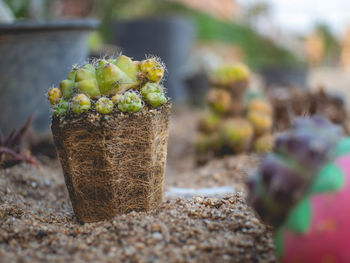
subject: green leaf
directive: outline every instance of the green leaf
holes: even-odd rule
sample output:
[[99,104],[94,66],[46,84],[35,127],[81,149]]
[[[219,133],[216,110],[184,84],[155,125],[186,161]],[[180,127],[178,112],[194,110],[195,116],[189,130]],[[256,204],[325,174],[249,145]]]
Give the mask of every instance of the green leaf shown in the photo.
[[339,191],[345,184],[345,178],[342,171],[339,166],[333,163],[329,163],[323,167],[315,179],[310,189],[310,193],[312,194],[317,193],[332,192]]
[[287,227],[291,229],[293,232],[302,233],[306,233],[309,228],[311,224],[312,214],[311,208],[312,210],[311,202],[309,198],[310,197],[306,197],[295,206],[291,211],[288,216],[287,221]]
[[335,152],[335,156],[338,157],[345,155],[349,153],[350,153],[350,137],[348,137],[341,140],[336,147]]
[[278,228],[275,235],[275,239],[274,240],[277,253],[278,257],[281,258],[283,256],[284,250],[283,234],[284,230],[283,226],[279,228]]

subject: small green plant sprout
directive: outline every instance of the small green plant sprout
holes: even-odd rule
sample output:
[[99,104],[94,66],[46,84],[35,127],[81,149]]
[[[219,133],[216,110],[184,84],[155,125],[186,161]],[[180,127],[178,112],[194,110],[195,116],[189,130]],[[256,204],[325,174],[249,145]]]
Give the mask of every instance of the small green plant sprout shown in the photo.
[[51,88],[48,93],[48,98],[52,106],[53,105],[54,105],[58,103],[62,97],[62,93],[60,89],[58,88]]
[[99,99],[98,100],[96,103],[96,109],[99,113],[106,114],[110,114],[113,110],[114,105],[111,99],[110,99],[106,97],[103,97]]
[[152,83],[148,82],[142,87],[141,92],[142,96],[144,97],[148,104],[149,104],[154,108],[156,108],[162,105],[168,101],[164,93],[164,87],[162,86],[157,83]]
[[129,91],[125,93],[118,99],[118,109],[123,112],[138,112],[142,107],[142,100],[140,95],[134,91]]
[[145,60],[140,63],[141,75],[143,77],[144,77],[153,82],[158,82],[162,80],[163,76],[164,76],[165,68],[164,64],[157,58],[153,57]]
[[68,113],[69,109],[69,102],[67,100],[63,99],[61,99],[53,108],[53,114],[57,116],[64,115]]
[[71,111],[78,114],[88,111],[95,106],[96,111],[105,114],[113,113],[114,105],[118,106],[114,108],[124,112],[138,112],[145,103],[153,108],[157,108],[168,102],[164,88],[160,83],[164,77],[165,67],[163,63],[157,57],[147,58],[143,61],[134,61],[123,54],[116,58],[105,58],[96,60],[82,66],[75,65],[68,74],[67,79],[61,80],[59,88],[54,88],[49,91],[49,99],[55,115],[62,115],[67,114]]
[[89,97],[84,94],[79,94],[75,96],[74,96],[71,101],[70,103],[70,107],[74,113],[79,114],[80,114],[87,111],[91,109],[91,102],[89,98]]

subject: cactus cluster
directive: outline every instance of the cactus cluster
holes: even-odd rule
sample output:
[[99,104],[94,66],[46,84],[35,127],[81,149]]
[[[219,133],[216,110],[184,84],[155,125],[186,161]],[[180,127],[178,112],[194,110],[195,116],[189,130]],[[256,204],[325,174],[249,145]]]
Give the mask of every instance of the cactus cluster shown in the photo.
[[275,145],[274,152],[266,155],[262,162],[260,169],[257,175],[250,180],[249,185],[250,192],[249,196],[249,200],[252,205],[265,222],[277,227],[279,227],[286,222],[290,212],[295,209],[297,204],[303,200],[312,190],[313,183],[321,168],[332,158],[338,142],[342,136],[342,129],[338,126],[332,124],[322,117],[318,116],[310,118],[305,117],[297,120],[294,124],[291,129],[282,134],[276,141]]
[[157,108],[164,104],[168,101],[162,81],[165,73],[165,66],[158,58],[152,57],[146,59],[142,61],[134,61],[130,58],[121,54],[118,58],[100,59],[81,66],[74,66],[72,70],[68,73],[67,79],[61,81],[59,88],[55,87],[50,89],[48,93],[48,98],[52,106],[54,115],[63,115],[72,112],[75,114],[81,114],[94,109],[101,114],[110,114],[115,110],[132,113],[140,111],[144,106],[152,108]]
[[274,142],[271,133],[273,122],[273,109],[269,102],[264,99],[263,96],[246,96],[247,93],[252,93],[247,89],[250,73],[249,69],[241,64],[220,68],[213,72],[211,77],[212,87],[207,96],[207,103],[210,111],[201,118],[198,127],[199,133],[195,141],[195,145],[200,159],[206,155],[220,155],[228,153],[238,153],[253,150],[260,154],[264,154],[272,150]]

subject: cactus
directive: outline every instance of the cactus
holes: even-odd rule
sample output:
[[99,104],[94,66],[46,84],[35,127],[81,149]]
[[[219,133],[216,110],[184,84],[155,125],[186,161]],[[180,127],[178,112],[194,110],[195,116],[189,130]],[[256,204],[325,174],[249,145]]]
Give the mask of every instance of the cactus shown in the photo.
[[234,65],[222,66],[213,71],[211,78],[213,83],[225,86],[227,86],[236,82],[244,81],[248,81],[250,77],[250,71],[248,67],[246,65],[242,64],[236,64]]
[[257,138],[254,143],[254,151],[258,153],[259,154],[265,154],[272,151],[272,150],[274,146],[274,139],[272,135],[270,134],[266,134]]
[[142,107],[142,100],[140,95],[134,91],[126,91],[118,100],[118,109],[123,112],[138,112]]
[[154,108],[156,108],[162,105],[167,102],[167,99],[164,94],[164,87],[156,83],[147,83],[142,87],[141,92],[142,95],[148,103],[149,104]]
[[202,133],[208,134],[218,130],[221,119],[218,115],[210,113],[208,113],[200,119],[198,126],[199,131],[204,132]]
[[69,109],[69,104],[67,100],[63,99],[62,99],[58,102],[59,103],[55,105],[53,109],[53,114],[57,116],[63,115],[68,113]]
[[93,65],[89,64],[87,64],[82,68],[78,70],[77,70],[75,78],[75,87],[79,93],[82,93],[87,95],[92,98],[95,98],[101,95],[99,88],[99,86],[96,79],[96,71]]
[[110,98],[103,97],[97,100],[95,107],[96,106],[97,111],[103,114],[108,114],[112,112],[113,110],[114,105],[112,101],[112,100],[108,99]]
[[79,114],[80,114],[87,111],[91,109],[91,102],[89,98],[84,94],[78,94],[73,97],[70,103],[70,107],[74,113]]
[[231,98],[230,94],[226,91],[221,89],[211,89],[207,96],[207,101],[209,106],[215,113],[220,114],[225,114],[229,112],[231,104]]
[[118,103],[120,98],[121,98],[122,94],[121,94],[118,93],[114,95],[111,99],[114,104],[117,104]]
[[[163,78],[165,68],[159,59],[153,58],[147,59],[143,61],[135,61],[124,55],[122,55],[115,59],[102,59],[94,61],[81,67],[74,66],[66,78],[60,82],[60,89],[55,88],[51,90],[48,97],[53,106],[59,102],[62,97],[66,101],[70,101],[70,107],[74,113],[79,114],[91,108],[91,105],[95,105],[97,111],[104,114],[109,114],[113,109],[111,102],[116,105],[122,112],[137,112],[142,108],[143,104],[142,98],[151,108],[157,108],[166,103],[168,99],[165,94],[163,86],[157,83]],[[125,92],[132,89],[141,91],[142,97],[137,93],[133,92],[127,93]],[[56,111],[59,116],[68,110],[57,110],[61,107],[56,107]],[[102,95],[103,99],[98,100]],[[62,107],[66,103],[62,103]]]
[[248,112],[254,111],[258,111],[259,112],[264,113],[267,115],[272,116],[273,112],[273,110],[271,104],[265,100],[261,99],[253,99],[248,103],[247,108]]
[[48,93],[48,97],[51,104],[52,105],[54,105],[58,103],[62,97],[62,93],[60,89],[58,88],[51,88]]
[[200,133],[196,135],[196,137],[194,141],[194,146],[196,150],[197,153],[203,154],[208,153],[211,149],[211,140],[209,135],[201,133]]
[[239,153],[244,151],[248,149],[252,140],[253,136],[253,129],[250,123],[243,119],[237,118],[232,119],[228,119],[224,122],[220,128],[220,135],[222,140],[224,144],[231,148],[235,153]]
[[74,92],[74,89],[75,85],[74,81],[67,79],[60,82],[60,88],[64,98],[66,99],[70,99],[72,96]]
[[332,158],[336,146],[342,135],[341,128],[330,123],[322,117],[316,116],[311,118],[302,118],[297,121],[291,129],[280,136],[276,141],[274,153],[268,154],[263,160],[258,174],[249,182],[250,194],[249,200],[264,221],[277,227],[281,226],[286,220],[290,210],[307,195],[312,182],[324,164]]
[[151,81],[153,82],[157,82],[161,81],[164,75],[165,69],[165,67],[161,61],[160,63],[160,60],[155,58],[151,58],[141,62],[140,67],[142,77],[146,78]]
[[252,125],[254,129],[254,132],[256,136],[259,136],[266,133],[270,132],[272,128],[273,122],[272,117],[264,113],[257,111],[249,111],[247,115],[247,119]]

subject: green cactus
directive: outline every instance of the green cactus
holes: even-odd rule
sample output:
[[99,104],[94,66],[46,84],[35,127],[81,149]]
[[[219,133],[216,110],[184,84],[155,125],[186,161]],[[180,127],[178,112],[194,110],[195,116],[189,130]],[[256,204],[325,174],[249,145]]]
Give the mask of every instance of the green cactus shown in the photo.
[[220,132],[221,138],[224,144],[231,148],[235,153],[239,153],[247,150],[249,147],[253,137],[253,129],[250,123],[244,119],[236,118],[231,118],[233,119],[228,119],[224,122],[220,128]]
[[251,111],[256,111],[264,113],[267,115],[272,116],[273,112],[272,105],[267,101],[263,99],[254,99],[249,102],[247,108],[249,113]]
[[57,116],[63,115],[67,113],[68,113],[69,109],[69,104],[67,100],[63,99],[61,99],[53,108],[53,114]]
[[254,110],[248,112],[247,117],[248,120],[252,125],[254,129],[254,132],[256,136],[259,136],[263,134],[268,133],[271,131],[273,123],[272,117],[262,112],[261,112]]
[[103,114],[108,114],[112,112],[113,110],[114,105],[112,101],[112,100],[108,99],[110,98],[103,97],[97,100],[95,107],[96,106],[97,111]]
[[58,103],[62,97],[62,93],[60,89],[58,88],[51,88],[48,93],[48,98],[52,106],[53,105],[54,105]]
[[60,86],[60,88],[62,92],[64,98],[67,99],[71,98],[74,92],[74,88],[75,84],[73,80],[66,79],[66,80],[61,81]]
[[165,68],[162,62],[155,58],[149,58],[151,59],[147,59],[141,62],[140,69],[143,76],[149,80],[153,82],[157,82],[161,81],[164,75],[165,69]]
[[149,104],[154,108],[156,108],[162,105],[167,102],[167,99],[164,93],[164,87],[156,83],[147,83],[142,87],[141,92],[142,95]]
[[137,93],[133,91],[126,91],[118,100],[118,109],[123,112],[138,112],[142,107],[142,101],[141,96]]
[[211,77],[213,83],[226,86],[234,83],[240,81],[248,81],[250,77],[250,71],[248,67],[246,65],[242,64],[237,64],[233,65],[223,66],[218,68],[212,72]]
[[84,94],[78,94],[73,97],[70,103],[70,107],[74,113],[79,114],[80,114],[87,111],[91,109],[91,102],[89,98],[89,97]]
[[232,103],[230,93],[225,90],[219,89],[211,89],[209,93],[207,95],[207,101],[209,106],[215,113],[220,114],[225,114],[229,112],[230,111],[231,103]]
[[[164,91],[164,87],[157,83],[162,79],[165,69],[164,65],[156,58],[147,59],[141,62],[133,60],[125,55],[122,55],[115,59],[102,59],[94,61],[81,67],[76,66],[69,72],[67,79],[61,80],[59,89],[54,89],[50,92],[48,97],[52,105],[57,104],[62,97],[67,101],[70,100],[70,106],[72,111],[79,114],[91,108],[91,103],[96,101],[96,110],[104,114],[111,113],[112,104],[119,105],[117,106],[121,111],[128,112],[137,112],[142,108],[143,104],[142,99],[155,109],[168,101]],[[137,91],[141,89],[142,96],[138,93],[133,92],[127,93],[125,92],[132,89]],[[105,97],[97,101],[101,96]]]
[[199,131],[200,131],[206,134],[209,134],[217,130],[218,130],[219,124],[221,120],[221,119],[218,115],[210,113],[209,113],[205,115],[199,120],[199,126],[198,124]]
[[274,139],[272,135],[270,134],[266,134],[257,138],[254,143],[254,151],[259,154],[265,154],[272,151],[272,150],[274,146]]
[[95,98],[101,95],[98,84],[96,78],[96,71],[93,65],[89,64],[87,64],[82,68],[78,70],[77,70],[75,78],[75,88],[76,88],[78,92],[85,94],[92,98]]

